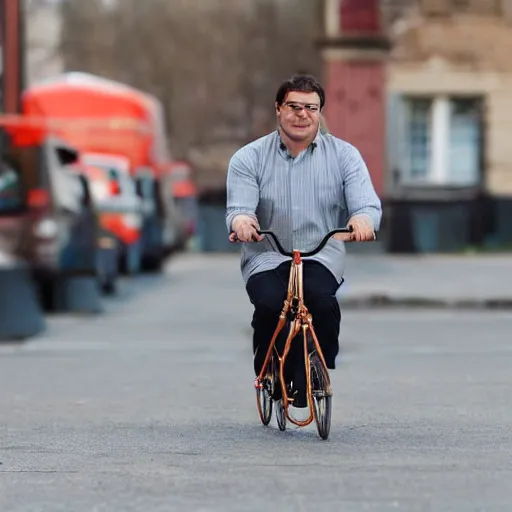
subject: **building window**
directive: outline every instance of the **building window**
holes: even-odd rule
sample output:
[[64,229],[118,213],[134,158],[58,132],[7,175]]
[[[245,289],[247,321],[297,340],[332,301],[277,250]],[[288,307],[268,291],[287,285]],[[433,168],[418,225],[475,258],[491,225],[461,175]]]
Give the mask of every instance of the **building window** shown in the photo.
[[405,157],[402,164],[401,181],[405,182],[462,186],[471,186],[480,183],[482,154],[482,102],[480,98],[442,96],[442,97],[423,98],[409,97],[404,99],[404,144],[403,153]]
[[407,128],[408,134],[408,143],[407,145],[410,177],[414,179],[427,179],[430,166],[431,138],[431,133],[432,129],[431,122],[431,101],[427,99],[418,99],[413,101],[408,101],[408,124]]
[[450,129],[448,167],[447,169],[450,181],[457,183],[475,183],[479,180],[481,145],[481,114],[478,100],[464,99],[458,99],[452,99],[450,103]]

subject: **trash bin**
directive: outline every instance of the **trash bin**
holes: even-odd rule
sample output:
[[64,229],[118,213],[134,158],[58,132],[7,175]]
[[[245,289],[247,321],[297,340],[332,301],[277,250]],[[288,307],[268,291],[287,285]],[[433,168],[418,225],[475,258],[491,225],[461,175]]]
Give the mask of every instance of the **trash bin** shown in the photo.
[[240,250],[239,244],[234,244],[229,242],[225,218],[225,207],[216,205],[201,205],[199,208],[199,221],[198,230],[200,250],[204,252],[224,252],[235,253]]

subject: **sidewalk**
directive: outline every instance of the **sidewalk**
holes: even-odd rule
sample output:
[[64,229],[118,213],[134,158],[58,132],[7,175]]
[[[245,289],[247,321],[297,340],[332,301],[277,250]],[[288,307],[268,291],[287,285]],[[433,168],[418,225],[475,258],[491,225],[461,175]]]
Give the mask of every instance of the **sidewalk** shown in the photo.
[[492,309],[512,309],[512,255],[495,255],[473,256],[457,255],[399,256],[383,254],[348,254],[345,275],[345,282],[339,291],[338,296],[343,308],[394,307],[426,307]]

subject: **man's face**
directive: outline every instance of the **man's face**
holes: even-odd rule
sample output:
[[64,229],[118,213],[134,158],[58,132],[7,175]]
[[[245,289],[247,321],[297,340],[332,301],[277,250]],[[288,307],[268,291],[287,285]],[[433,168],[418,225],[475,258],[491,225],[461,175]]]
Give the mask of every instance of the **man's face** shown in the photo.
[[320,98],[316,92],[300,92],[292,91],[287,94],[283,103],[281,106],[276,104],[276,111],[279,124],[284,133],[293,141],[299,142],[314,138],[319,128],[320,116]]

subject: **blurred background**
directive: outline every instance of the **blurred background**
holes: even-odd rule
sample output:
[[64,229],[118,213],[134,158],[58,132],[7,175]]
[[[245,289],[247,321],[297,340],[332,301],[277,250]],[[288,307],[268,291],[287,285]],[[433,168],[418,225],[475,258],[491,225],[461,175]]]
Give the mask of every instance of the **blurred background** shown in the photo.
[[[512,0],[0,0],[0,511],[258,511],[262,510],[511,511],[512,388],[512,257]],[[280,83],[298,71],[317,75],[327,92],[321,128],[354,144],[365,158],[383,205],[383,221],[377,243],[347,244],[345,281],[338,292],[342,315],[339,353],[333,377],[334,403],[331,432],[327,446],[318,439],[315,430],[262,428],[254,401],[251,314],[239,267],[239,245],[228,243],[225,222],[225,183],[229,158],[243,145],[275,129],[274,96]]]
[[275,129],[273,102],[278,85],[295,72],[311,72],[323,82],[328,97],[322,120],[323,129],[354,144],[363,154],[384,207],[384,219],[378,243],[348,249],[385,255],[493,252],[512,249],[512,147],[507,136],[512,122],[512,3],[508,0],[46,0],[4,0],[0,1],[2,58],[1,91],[0,247],[4,269],[0,290],[21,290],[13,269],[36,286],[38,301],[45,309],[95,309],[91,279],[102,294],[115,294],[119,277],[161,271],[168,258],[176,253],[236,252],[240,249],[227,241],[224,219],[226,170],[230,156],[241,146]]

